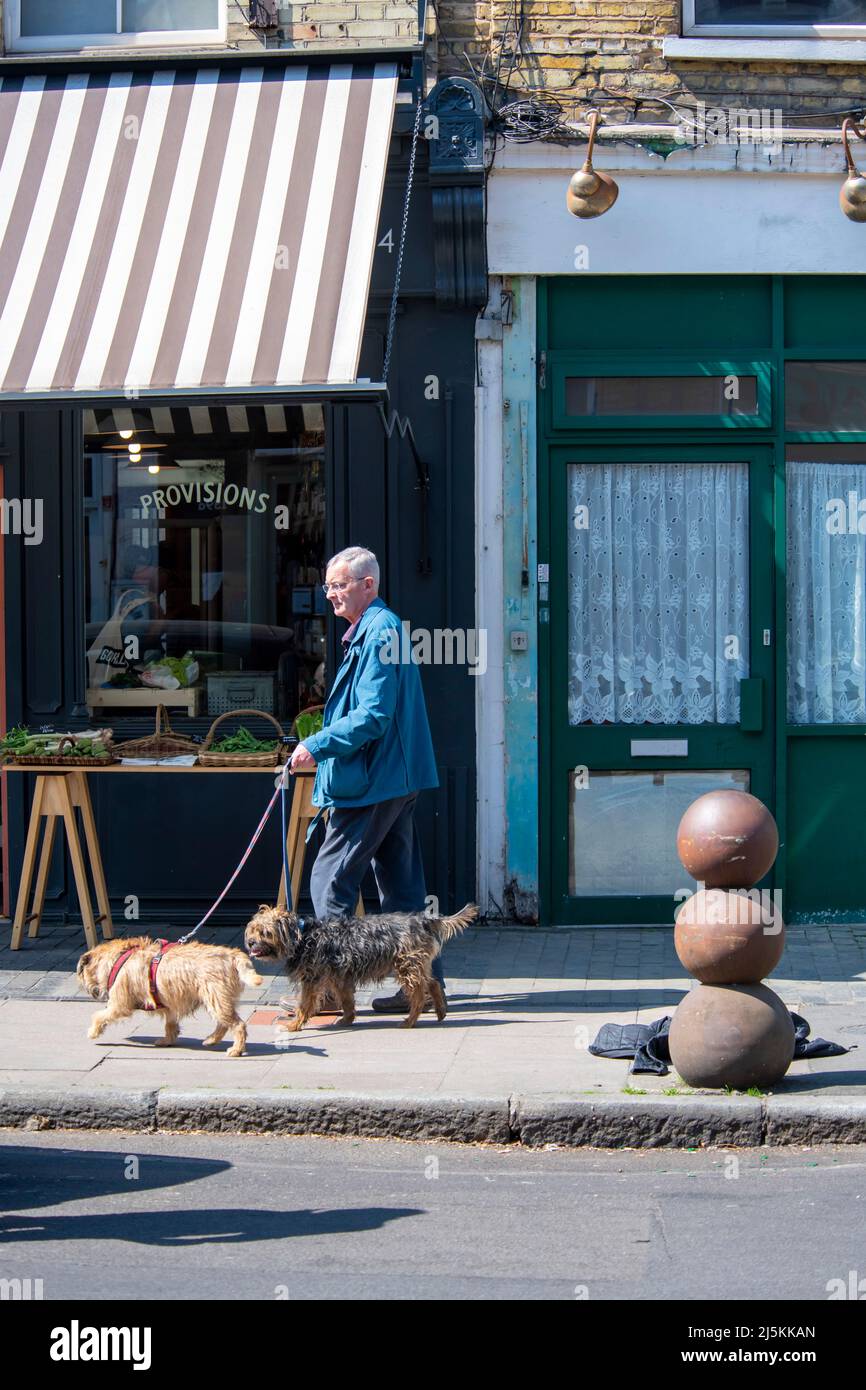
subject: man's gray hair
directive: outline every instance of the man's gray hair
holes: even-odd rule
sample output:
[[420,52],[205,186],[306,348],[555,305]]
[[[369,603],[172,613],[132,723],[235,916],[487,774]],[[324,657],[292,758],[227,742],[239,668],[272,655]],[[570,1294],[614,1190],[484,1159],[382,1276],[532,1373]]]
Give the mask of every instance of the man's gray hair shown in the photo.
[[327,562],[326,574],[334,566],[340,564],[347,564],[351,578],[358,579],[368,576],[373,577],[377,590],[379,585],[380,575],[379,565],[375,555],[371,550],[358,546],[353,546],[340,551]]

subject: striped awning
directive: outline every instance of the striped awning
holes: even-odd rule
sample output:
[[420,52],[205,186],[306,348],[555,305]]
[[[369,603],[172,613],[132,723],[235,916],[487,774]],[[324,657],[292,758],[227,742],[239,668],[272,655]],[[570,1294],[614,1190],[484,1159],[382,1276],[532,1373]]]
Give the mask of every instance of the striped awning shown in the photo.
[[129,71],[13,76],[0,78],[0,401],[44,397],[127,398],[178,391],[234,394],[352,383],[356,378],[396,94],[396,65],[385,63],[302,67]]
[[85,438],[116,437],[123,431],[131,431],[143,439],[150,434],[188,439],[199,436],[270,435],[284,435],[291,432],[287,414],[296,416],[304,431],[321,432],[325,428],[322,403],[299,401],[293,406],[277,403],[249,404],[231,404],[220,406],[184,406],[85,408],[83,412],[83,431]]

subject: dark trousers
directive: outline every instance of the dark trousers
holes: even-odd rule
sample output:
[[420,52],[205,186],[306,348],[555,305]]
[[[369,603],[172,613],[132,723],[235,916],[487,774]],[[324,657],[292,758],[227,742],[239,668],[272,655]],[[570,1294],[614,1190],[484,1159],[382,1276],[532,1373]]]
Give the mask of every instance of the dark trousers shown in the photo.
[[[315,915],[320,918],[355,915],[361,881],[368,868],[372,866],[383,912],[424,912],[426,891],[420,841],[414,818],[417,793],[367,806],[347,808],[331,807],[323,842],[311,871],[310,889]],[[444,986],[444,976],[441,961],[437,956],[432,965],[432,974]]]

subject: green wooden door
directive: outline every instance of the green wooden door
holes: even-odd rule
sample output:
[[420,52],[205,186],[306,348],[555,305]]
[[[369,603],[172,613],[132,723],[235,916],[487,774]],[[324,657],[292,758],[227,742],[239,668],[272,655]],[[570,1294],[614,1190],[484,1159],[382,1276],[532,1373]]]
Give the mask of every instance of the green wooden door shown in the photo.
[[547,919],[562,925],[671,922],[679,894],[695,887],[675,856],[675,829],[687,803],[714,787],[742,787],[773,807],[774,717],[773,465],[768,445],[690,443],[609,445],[586,442],[550,443],[543,466],[550,574],[539,573],[541,681],[543,874]]

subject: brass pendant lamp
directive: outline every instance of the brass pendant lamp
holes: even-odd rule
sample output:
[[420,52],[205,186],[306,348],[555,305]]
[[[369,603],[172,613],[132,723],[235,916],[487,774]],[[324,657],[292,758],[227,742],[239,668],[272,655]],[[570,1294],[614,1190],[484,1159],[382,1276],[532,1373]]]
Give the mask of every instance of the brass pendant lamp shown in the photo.
[[582,168],[573,175],[568,186],[566,201],[569,212],[582,219],[595,218],[605,213],[616,201],[619,191],[618,185],[609,174],[593,170],[592,157],[599,117],[599,112],[593,109],[590,113],[590,125],[586,158]]
[[862,140],[866,139],[863,129],[850,116],[842,122],[842,137],[848,172],[840,193],[840,205],[843,212],[850,220],[857,222],[866,222],[866,179],[856,167],[849,146],[849,131],[853,130],[856,136]]

